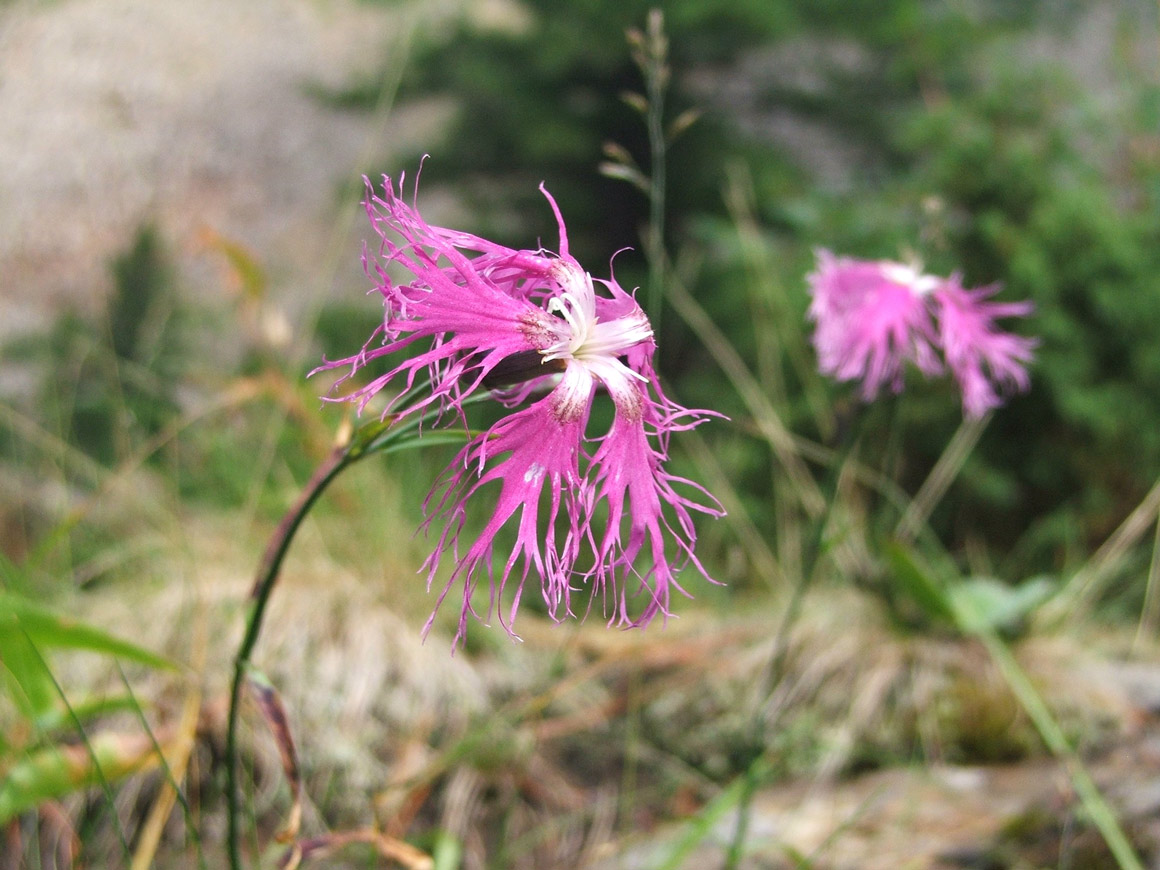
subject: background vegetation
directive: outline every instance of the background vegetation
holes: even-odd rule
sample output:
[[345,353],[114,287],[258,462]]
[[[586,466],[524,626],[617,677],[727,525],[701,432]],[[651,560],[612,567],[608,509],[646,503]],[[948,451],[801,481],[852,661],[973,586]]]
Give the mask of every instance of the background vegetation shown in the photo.
[[[422,561],[421,496],[455,449],[443,447],[362,463],[317,508],[295,549],[261,656],[299,737],[308,831],[363,832],[350,866],[423,865],[403,839],[445,867],[693,866],[708,853],[732,866],[774,855],[772,866],[852,866],[832,840],[810,852],[787,830],[762,854],[732,817],[749,819],[756,789],[806,778],[848,778],[909,763],[979,764],[1056,757],[1086,810],[1023,808],[977,844],[987,866],[1091,866],[1133,866],[1124,849],[1155,855],[1155,830],[1118,805],[1130,847],[1109,841],[1080,756],[1122,744],[1137,700],[1101,704],[1084,655],[1154,662],[1156,482],[1160,477],[1160,155],[1155,8],[1145,3],[675,0],[664,7],[670,75],[663,120],[697,118],[668,144],[664,306],[656,313],[662,373],[681,403],[729,415],[677,443],[673,463],[721,497],[731,517],[703,527],[701,556],[723,587],[695,586],[677,624],[637,640],[589,625],[543,632],[528,600],[522,650],[497,630],[473,625],[463,653],[446,656],[447,612],[425,648],[413,643],[432,601],[412,575]],[[158,227],[143,225],[109,267],[115,289],[100,318],[63,311],[49,332],[10,338],[0,355],[36,373],[30,390],[0,408],[0,459],[10,506],[3,510],[0,651],[10,691],[0,719],[0,818],[17,866],[63,866],[79,851],[90,861],[218,864],[221,846],[223,694],[248,584],[265,539],[328,450],[346,411],[316,402],[326,384],[305,379],[320,357],[350,355],[380,316],[354,283],[308,318],[309,341],[292,349],[264,317],[277,293],[262,255],[224,236],[205,242],[235,300],[227,311],[200,303]],[[613,257],[618,281],[647,293],[650,153],[642,74],[624,34],[646,26],[648,2],[524,0],[487,25],[468,13],[417,30],[400,80],[393,57],[358,80],[312,88],[313,100],[361,114],[445,98],[454,107],[445,135],[366,174],[414,172],[427,152],[420,198],[451,199],[461,228],[515,247],[555,246],[553,217],[536,190],[542,180],[563,206],[574,254],[598,274]],[[806,282],[818,247],[865,258],[920,257],[932,273],[961,272],[969,286],[1002,283],[1002,300],[1033,299],[1037,313],[1015,327],[1040,339],[1030,393],[1013,399],[982,427],[965,426],[953,384],[910,377],[903,394],[869,405],[817,374],[805,320]],[[266,848],[295,800],[264,730],[265,706],[245,731],[248,849]],[[181,781],[179,807],[150,842],[147,815]],[[166,755],[158,773],[123,779],[157,759],[127,736],[145,730]],[[652,851],[631,839],[670,819],[681,824]],[[43,770],[74,745],[87,746],[70,774]],[[75,635],[61,613],[76,614],[98,633]],[[1098,36],[1109,50],[1094,60],[1080,50]],[[208,563],[221,566],[210,583],[190,578]]]

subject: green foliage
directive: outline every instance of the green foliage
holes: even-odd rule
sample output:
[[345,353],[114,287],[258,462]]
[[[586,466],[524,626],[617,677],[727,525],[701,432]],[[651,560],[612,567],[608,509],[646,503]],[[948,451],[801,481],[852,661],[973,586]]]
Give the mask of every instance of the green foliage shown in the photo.
[[891,581],[884,597],[896,617],[906,623],[952,630],[969,636],[992,631],[1006,638],[1015,638],[1026,629],[1029,616],[1058,590],[1058,582],[1048,577],[1031,578],[1014,585],[986,576],[955,577],[943,579],[923,564],[913,551],[895,542],[885,548]]
[[[556,227],[536,188],[543,180],[564,208],[574,253],[585,261],[606,262],[614,252],[635,243],[648,206],[638,191],[596,173],[604,142],[618,142],[641,160],[649,151],[640,115],[622,100],[623,93],[642,89],[640,73],[631,61],[625,39],[627,29],[641,27],[652,4],[643,0],[614,5],[598,0],[536,0],[525,5],[528,26],[511,30],[489,29],[467,18],[424,39],[402,85],[402,98],[436,94],[453,96],[460,108],[445,141],[424,146],[434,156],[425,174],[426,181],[453,181],[467,200],[480,232],[524,245],[529,236],[553,245]],[[665,6],[666,25],[677,71],[697,62],[717,62],[735,57],[740,50],[798,27],[795,4],[757,0],[740,2],[686,0]],[[684,137],[671,172],[682,181],[672,192],[676,214],[689,213],[692,202],[708,203],[716,199],[725,131],[700,122]],[[671,121],[692,104],[680,87],[674,92],[667,115]],[[629,258],[620,258],[617,270],[633,268]]]
[[147,224],[140,229],[129,249],[113,261],[114,291],[108,303],[104,323],[96,323],[73,312],[65,312],[56,321],[37,354],[46,365],[41,403],[67,440],[101,463],[111,465],[124,456],[128,443],[157,434],[177,413],[176,387],[186,356],[182,340],[181,318],[174,301],[172,269],[157,230]]
[[[868,258],[920,254],[933,272],[962,271],[970,284],[1003,283],[1002,299],[1031,298],[1038,313],[1019,328],[1042,337],[1031,394],[999,412],[957,486],[955,506],[934,513],[935,529],[957,549],[968,530],[1016,557],[1004,572],[1027,574],[1065,569],[1072,542],[1054,533],[1063,511],[1078,519],[1090,545],[1111,528],[1160,471],[1160,431],[1151,397],[1160,386],[1160,354],[1151,338],[1160,329],[1160,296],[1152,280],[1160,253],[1153,216],[1160,176],[1146,149],[1122,150],[1123,140],[1146,133],[1160,103],[1142,86],[1111,129],[1064,70],[1023,62],[1020,41],[1046,25],[1065,33],[1082,5],[1071,3],[932,4],[901,0],[886,3],[682,2],[664,6],[673,78],[664,113],[668,122],[693,106],[706,112],[669,153],[668,249],[692,262],[690,289],[745,359],[780,381],[786,423],[796,432],[825,440],[819,401],[837,405],[851,390],[825,384],[807,369],[804,280],[817,246]],[[400,90],[403,98],[451,94],[458,103],[457,116],[443,143],[430,143],[424,184],[455,183],[480,232],[520,247],[535,237],[552,246],[556,228],[535,187],[543,179],[563,205],[573,253],[596,265],[627,245],[639,246],[648,202],[633,185],[597,175],[604,142],[616,142],[648,173],[645,124],[619,96],[643,88],[624,39],[626,29],[642,27],[650,4],[532,0],[517,27],[488,26],[469,15],[423,40]],[[897,468],[904,489],[918,485],[961,416],[953,385],[910,381],[902,409],[877,421],[910,451]],[[659,321],[662,368],[683,400],[736,414],[744,408],[719,388],[719,373],[697,337],[669,316]],[[786,116],[795,125],[820,131],[847,151],[849,186],[821,185],[777,139],[750,133]],[[706,70],[726,79],[750,75],[743,61],[765,57],[784,72],[751,82],[752,104],[701,104],[694,85]],[[727,470],[754,505],[757,526],[770,533],[764,485],[771,471],[765,450],[751,443]],[[739,237],[727,169],[746,166],[757,240],[767,253],[755,272],[751,245]],[[626,287],[645,284],[642,255],[628,252],[616,260],[617,277]],[[364,81],[329,97],[351,106],[378,99]]]
[[[1094,537],[1103,535],[1130,508],[1160,471],[1160,427],[1156,426],[1154,397],[1160,389],[1160,352],[1153,337],[1160,332],[1160,295],[1154,277],[1160,265],[1160,232],[1154,222],[1156,202],[1137,188],[1120,188],[1109,174],[1116,169],[1092,160],[1110,145],[1103,131],[1070,119],[1080,94],[1057,74],[1004,72],[973,93],[915,118],[903,140],[916,159],[912,187],[938,196],[947,214],[939,259],[962,270],[971,284],[1003,280],[1006,298],[1031,298],[1038,308],[1030,326],[1041,338],[1032,394],[1000,413],[983,453],[984,472],[994,486],[1019,492],[1021,497],[1002,504],[980,488],[966,487],[968,521],[1001,543],[1004,529],[1026,527],[1028,514],[1049,513],[1071,503],[1079,506]],[[1138,166],[1133,171],[1156,179],[1156,168]]]
[[[5,726],[0,732],[0,824],[49,800],[55,800],[84,787],[104,783],[141,767],[153,754],[153,744],[110,732],[90,740],[83,729],[87,722],[116,709],[137,709],[132,697],[95,697],[78,701],[65,698],[47,660],[50,651],[63,649],[80,650],[155,668],[175,669],[174,663],[137,645],[45,607],[14,592],[0,589],[0,661],[5,692],[0,697],[0,722]],[[17,567],[5,561],[3,573],[8,583],[22,573]]]
[[[765,226],[761,242],[769,252],[766,288],[788,288],[792,304],[784,316],[800,319],[805,307],[802,276],[810,267],[809,248],[819,246],[859,256],[897,258],[915,250],[934,272],[961,271],[971,285],[1003,283],[1000,299],[1032,299],[1035,316],[1011,327],[1041,337],[1029,396],[1018,397],[997,414],[956,487],[954,505],[934,515],[935,530],[956,550],[968,535],[985,540],[997,558],[1013,553],[1003,573],[1027,574],[1068,568],[1073,552],[1093,546],[1121,520],[1160,472],[1156,408],[1160,295],[1154,279],[1160,254],[1154,217],[1160,176],[1156,160],[1131,142],[1150,136],[1148,90],[1118,114],[1113,128],[1061,69],[1006,62],[1020,18],[999,16],[944,42],[928,37],[937,50],[909,43],[892,57],[866,63],[868,81],[883,87],[855,105],[877,120],[868,127],[850,106],[853,95],[832,80],[809,104],[799,100],[796,115],[848,140],[862,135],[865,172],[850,191],[800,190],[789,176],[773,189],[759,172],[753,181]],[[912,492],[940,453],[959,416],[953,385],[910,378],[890,434],[880,429],[885,417],[861,429],[868,439],[893,437],[908,447],[896,468],[901,485]],[[752,302],[771,295],[757,284],[748,304],[742,294],[719,289],[745,287],[746,259],[729,241],[729,230],[700,219],[696,238],[710,255],[698,281],[704,306],[748,359],[761,355]],[[810,389],[810,378],[785,357],[765,362],[766,370],[784,370],[790,424],[797,432],[812,432],[799,397]],[[714,392],[712,363],[680,371],[683,394],[707,402]],[[926,9],[921,15],[936,35],[946,22]],[[874,58],[880,47],[869,33],[861,41]],[[831,403],[850,388],[828,386]],[[793,105],[791,93],[780,93],[779,105]],[[919,80],[929,93],[920,103]],[[747,468],[738,479],[755,479]]]
[[0,785],[0,825],[47,802],[57,800],[86,788],[107,784],[139,770],[148,763],[151,752],[143,756],[138,747],[131,747],[117,735],[96,735],[86,748],[65,743],[30,750],[3,767],[4,777]]

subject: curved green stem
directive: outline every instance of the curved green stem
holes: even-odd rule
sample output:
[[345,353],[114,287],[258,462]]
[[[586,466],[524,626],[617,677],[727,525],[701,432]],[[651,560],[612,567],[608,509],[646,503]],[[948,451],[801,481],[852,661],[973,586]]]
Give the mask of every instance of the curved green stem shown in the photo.
[[356,438],[349,443],[335,448],[310,479],[296,503],[280,522],[265,551],[251,594],[251,605],[244,636],[234,661],[234,671],[231,689],[225,752],[227,812],[227,847],[231,870],[242,870],[238,824],[239,807],[237,775],[237,724],[242,686],[252,653],[260,633],[265,610],[277,581],[283,559],[301,522],[325,489],[345,467],[365,455],[364,442]]
[[[331,482],[345,469],[358,460],[376,453],[388,453],[411,446],[417,446],[424,441],[416,434],[437,409],[425,409],[396,426],[397,415],[366,424],[356,430],[347,443],[337,446],[316,470],[304,488],[296,503],[285,514],[271,538],[261,561],[250,596],[251,605],[242,642],[235,657],[229,707],[225,754],[227,813],[227,848],[231,870],[242,870],[238,824],[239,809],[237,773],[237,727],[241,693],[253,650],[259,637],[266,608],[278,578],[283,560],[302,521]],[[425,444],[437,445],[475,434],[472,429],[450,435],[445,432],[426,435]],[[485,400],[491,393],[485,392],[460,401],[460,408]]]

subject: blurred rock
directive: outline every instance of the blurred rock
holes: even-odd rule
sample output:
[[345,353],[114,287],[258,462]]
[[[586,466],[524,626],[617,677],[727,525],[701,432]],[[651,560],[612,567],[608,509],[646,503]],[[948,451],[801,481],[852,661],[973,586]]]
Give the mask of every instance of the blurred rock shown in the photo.
[[335,226],[363,230],[357,219],[342,224],[341,213],[356,209],[353,194],[340,204],[336,191],[383,164],[388,149],[421,147],[422,125],[404,118],[391,125],[391,137],[376,142],[374,113],[342,110],[316,94],[390,69],[392,51],[404,63],[400,8],[342,0],[198,0],[75,0],[57,3],[18,2],[0,7],[0,257],[0,339],[41,326],[63,305],[98,313],[111,284],[108,264],[144,222],[155,223],[178,258],[179,284],[203,301],[223,292],[219,265],[195,240],[205,226],[253,251],[270,272],[272,292],[289,301],[292,314],[311,296],[328,290],[338,276],[360,277],[357,238],[339,238]]

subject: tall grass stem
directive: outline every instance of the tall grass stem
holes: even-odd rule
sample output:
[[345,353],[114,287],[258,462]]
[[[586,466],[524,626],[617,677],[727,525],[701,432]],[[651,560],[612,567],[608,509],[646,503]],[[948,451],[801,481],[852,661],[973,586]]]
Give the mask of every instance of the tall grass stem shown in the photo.
[[729,340],[680,282],[672,279],[669,284],[668,297],[676,311],[695,332],[732,383],[751,414],[760,432],[785,470],[799,500],[809,517],[817,517],[826,511],[825,500],[799,453],[794,437],[756,379]]
[[910,503],[895,530],[895,537],[904,543],[913,541],[962,468],[990,419],[989,415],[977,419],[965,419],[956,432]]
[[1132,549],[1160,517],[1160,480],[1158,480],[1144,498],[1113,533],[1072,577],[1057,596],[1043,607],[1044,617],[1050,619],[1064,617],[1075,620],[1087,613],[1103,592],[1107,583],[1120,568]]
[[766,726],[764,708],[774,689],[783,677],[790,646],[789,635],[800,614],[806,593],[812,582],[825,547],[826,531],[844,477],[848,472],[849,461],[858,440],[848,434],[844,448],[837,454],[830,478],[832,482],[824,499],[825,511],[813,519],[807,544],[802,555],[802,566],[776,633],[768,662],[759,682],[757,701],[750,724],[749,742],[755,757],[744,773],[738,793],[737,822],[724,865],[724,870],[737,870],[743,857],[752,800],[764,776],[758,774],[771,768],[766,757],[764,734]]
[[1145,637],[1154,635],[1160,623],[1160,517],[1158,517],[1153,543],[1153,549],[1149,567],[1144,600],[1135,640],[1135,644],[1139,644]]
[[649,277],[647,311],[655,331],[660,332],[666,267],[665,236],[667,142],[663,122],[665,93],[668,79],[667,56],[667,41],[664,35],[663,12],[655,7],[649,14],[641,68],[645,79],[647,106],[646,123],[650,149],[649,204],[649,224],[647,238]]
[[1028,715],[1045,744],[1055,757],[1063,763],[1086,813],[1099,831],[1121,870],[1145,870],[1131,845],[1115,814],[1091,778],[1086,768],[1070,745],[1057,721],[1004,641],[990,627],[976,631],[976,635],[986,648],[1022,707]]

